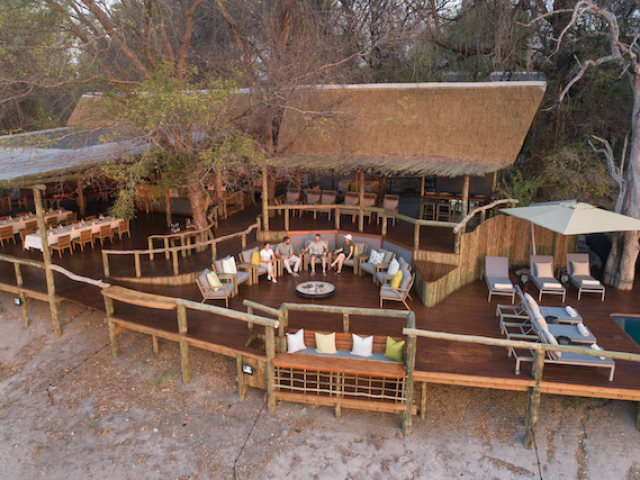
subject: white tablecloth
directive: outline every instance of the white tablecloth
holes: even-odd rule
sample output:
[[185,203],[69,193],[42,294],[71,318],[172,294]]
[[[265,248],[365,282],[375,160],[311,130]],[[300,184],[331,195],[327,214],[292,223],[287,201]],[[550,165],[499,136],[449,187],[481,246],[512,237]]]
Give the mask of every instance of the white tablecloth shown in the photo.
[[[80,237],[80,232],[89,229],[95,234],[99,233],[101,227],[107,225],[112,229],[117,228],[121,220],[114,217],[105,217],[101,219],[96,219],[88,222],[82,221],[68,226],[58,227],[47,232],[47,237],[49,245],[54,245],[58,243],[59,236],[70,235],[72,240],[76,239]],[[40,233],[26,235],[24,249],[33,248],[42,251],[42,241]]]
[[[7,220],[0,221],[0,228],[9,226],[13,227],[13,233],[14,235],[25,228],[26,223],[30,222],[37,221],[37,216],[30,212],[29,215],[7,219]],[[72,212],[70,211],[60,209],[58,210],[49,210],[45,212],[45,221],[53,217],[57,218],[59,222],[65,219]]]

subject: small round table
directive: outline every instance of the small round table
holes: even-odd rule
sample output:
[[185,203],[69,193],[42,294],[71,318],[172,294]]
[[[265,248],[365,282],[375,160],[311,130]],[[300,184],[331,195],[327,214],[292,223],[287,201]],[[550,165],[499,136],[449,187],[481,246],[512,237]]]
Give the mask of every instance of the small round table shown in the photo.
[[335,286],[329,282],[321,281],[309,281],[301,283],[296,286],[296,293],[300,296],[305,298],[314,299],[326,298],[332,296],[335,292]]

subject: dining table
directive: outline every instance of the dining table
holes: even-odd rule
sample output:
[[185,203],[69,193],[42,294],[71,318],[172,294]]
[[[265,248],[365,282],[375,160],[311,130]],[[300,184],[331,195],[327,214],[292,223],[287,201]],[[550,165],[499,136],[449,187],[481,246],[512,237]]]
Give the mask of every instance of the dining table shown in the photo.
[[[13,235],[18,234],[19,230],[24,230],[27,223],[37,221],[37,215],[29,211],[29,214],[20,216],[13,217],[0,221],[0,228],[11,226],[13,229]],[[55,210],[47,210],[44,215],[45,223],[48,219],[56,217],[59,222],[66,219],[67,216],[74,213],[70,211],[61,209]]]
[[[47,240],[49,245],[54,245],[58,243],[58,240],[61,236],[70,235],[72,240],[80,238],[80,232],[89,229],[95,234],[99,233],[101,227],[108,225],[111,229],[116,229],[122,220],[116,217],[106,216],[88,221],[82,220],[81,221],[70,225],[57,227],[51,229],[47,231]],[[25,250],[33,248],[34,249],[42,251],[42,239],[39,231],[32,234],[26,235],[24,245]]]

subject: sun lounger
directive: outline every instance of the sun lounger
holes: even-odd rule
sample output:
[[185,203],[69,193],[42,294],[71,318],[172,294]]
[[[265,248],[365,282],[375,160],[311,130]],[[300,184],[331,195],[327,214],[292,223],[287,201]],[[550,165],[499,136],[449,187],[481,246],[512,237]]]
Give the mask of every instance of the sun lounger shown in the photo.
[[597,280],[591,276],[590,269],[589,258],[588,254],[567,254],[567,272],[570,278],[570,280],[578,289],[578,299],[581,298],[582,293],[597,293],[601,295],[601,300],[604,301],[605,293],[605,287]]
[[553,256],[535,255],[531,255],[530,260],[531,278],[539,291],[539,296],[538,301],[540,301],[543,294],[548,294],[561,295],[564,303],[566,296],[566,290],[562,284],[555,278],[553,271]]
[[508,259],[507,257],[499,257],[487,256],[485,259],[485,269],[483,273],[489,290],[488,299],[490,302],[492,295],[507,296],[511,297],[511,302],[513,305],[515,298],[515,290],[513,285],[509,278]]

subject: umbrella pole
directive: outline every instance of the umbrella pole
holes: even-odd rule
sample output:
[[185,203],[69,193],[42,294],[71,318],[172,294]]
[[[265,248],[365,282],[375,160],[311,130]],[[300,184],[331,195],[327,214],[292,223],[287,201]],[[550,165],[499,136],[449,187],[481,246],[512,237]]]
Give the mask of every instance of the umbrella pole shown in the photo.
[[532,254],[534,255],[538,254],[536,252],[535,238],[534,233],[534,227],[533,223],[530,223],[531,227],[532,248]]

